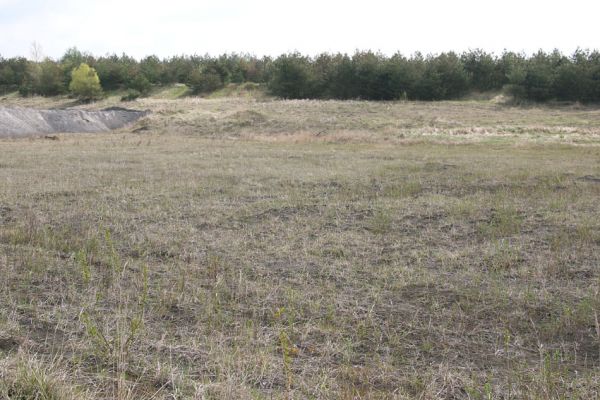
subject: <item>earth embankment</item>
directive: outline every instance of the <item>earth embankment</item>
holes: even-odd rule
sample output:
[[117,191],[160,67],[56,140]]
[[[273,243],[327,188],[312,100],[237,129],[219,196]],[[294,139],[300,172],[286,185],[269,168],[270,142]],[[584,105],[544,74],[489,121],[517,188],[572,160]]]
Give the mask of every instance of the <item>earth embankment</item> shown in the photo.
[[56,133],[88,133],[105,132],[123,127],[136,121],[149,112],[119,108],[112,108],[96,111],[70,109],[56,110],[44,110],[15,107],[0,107],[0,137],[18,137],[42,135]]

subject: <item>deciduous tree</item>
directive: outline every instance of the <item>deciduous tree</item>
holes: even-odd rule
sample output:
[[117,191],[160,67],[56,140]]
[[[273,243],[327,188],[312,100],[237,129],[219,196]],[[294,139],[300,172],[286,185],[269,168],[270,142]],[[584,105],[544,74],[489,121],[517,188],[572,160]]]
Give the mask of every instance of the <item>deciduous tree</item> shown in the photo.
[[74,95],[83,100],[91,100],[97,98],[102,94],[102,90],[99,78],[95,70],[85,63],[81,63],[79,67],[73,70],[72,75],[72,79],[69,88]]

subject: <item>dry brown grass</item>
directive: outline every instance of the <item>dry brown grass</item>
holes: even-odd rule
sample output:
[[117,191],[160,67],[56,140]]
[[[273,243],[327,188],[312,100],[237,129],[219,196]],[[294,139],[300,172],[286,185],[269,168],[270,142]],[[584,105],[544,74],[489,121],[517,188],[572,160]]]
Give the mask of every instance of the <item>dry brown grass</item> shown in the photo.
[[591,109],[511,108],[484,103],[257,102],[249,99],[177,100],[145,99],[135,106],[154,110],[154,115],[117,134],[61,135],[59,139],[0,140],[0,374],[0,398],[52,389],[56,399],[79,397],[133,399],[236,398],[449,399],[598,398],[600,355],[600,272],[600,184],[599,111]]
[[517,107],[488,101],[434,102],[389,102],[300,100],[280,101],[257,94],[256,97],[243,97],[233,98],[221,97],[209,99],[192,97],[170,100],[161,96],[120,103],[119,96],[113,96],[96,103],[80,105],[68,98],[17,97],[10,95],[0,98],[0,106],[14,106],[44,108],[59,108],[70,107],[96,109],[119,106],[152,111],[152,115],[132,128],[139,133],[173,134],[226,139],[236,138],[271,141],[293,141],[401,143],[432,140],[454,143],[481,141],[495,141],[515,143],[528,142],[586,144],[598,144],[600,140],[600,108],[582,105]]

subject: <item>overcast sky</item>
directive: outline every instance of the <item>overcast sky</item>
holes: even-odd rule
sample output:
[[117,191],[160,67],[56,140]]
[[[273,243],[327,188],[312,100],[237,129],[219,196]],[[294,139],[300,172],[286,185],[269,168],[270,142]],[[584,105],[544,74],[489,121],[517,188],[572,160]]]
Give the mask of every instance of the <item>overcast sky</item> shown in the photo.
[[31,44],[35,41],[41,45],[45,55],[56,58],[73,46],[96,55],[124,52],[137,58],[153,54],[163,57],[179,54],[220,54],[226,52],[246,52],[258,55],[275,55],[296,50],[311,55],[321,52],[353,52],[357,49],[370,49],[392,54],[398,51],[410,56],[413,52],[434,53],[451,50],[460,51],[477,48],[500,53],[504,49],[531,53],[539,49],[550,50],[557,48],[568,54],[578,48],[600,49],[600,0],[568,0],[420,0],[406,1],[362,0],[255,0],[201,1],[179,0],[0,0],[0,56],[31,56]]

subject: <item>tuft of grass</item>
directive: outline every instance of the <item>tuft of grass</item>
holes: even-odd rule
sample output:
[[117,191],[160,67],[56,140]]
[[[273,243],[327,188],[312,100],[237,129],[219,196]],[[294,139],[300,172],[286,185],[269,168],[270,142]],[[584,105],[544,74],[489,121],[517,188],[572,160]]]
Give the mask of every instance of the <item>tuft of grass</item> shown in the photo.
[[505,205],[498,208],[491,208],[488,219],[478,225],[478,231],[483,237],[491,239],[497,239],[514,235],[519,233],[523,223],[523,217],[513,205]]
[[418,196],[422,192],[423,188],[421,182],[417,181],[405,181],[407,182],[398,183],[387,186],[384,190],[384,195],[388,197],[395,198],[402,198]]
[[392,228],[392,216],[389,211],[384,209],[380,209],[375,212],[372,217],[370,221],[369,228],[370,231],[376,234],[382,235],[388,233]]
[[514,270],[518,267],[522,260],[521,250],[509,240],[497,240],[492,244],[490,252],[484,258],[484,265],[486,269],[495,272],[510,272]]
[[90,393],[77,389],[68,383],[68,377],[60,367],[59,359],[52,361],[50,365],[45,365],[34,357],[22,354],[15,359],[5,360],[4,365],[0,365],[0,398],[10,400],[66,400],[91,399]]

